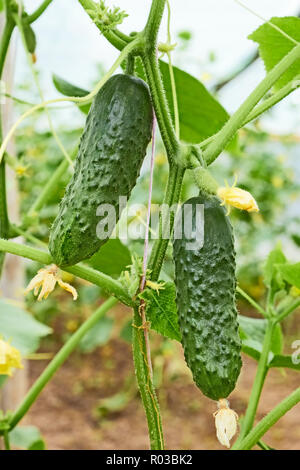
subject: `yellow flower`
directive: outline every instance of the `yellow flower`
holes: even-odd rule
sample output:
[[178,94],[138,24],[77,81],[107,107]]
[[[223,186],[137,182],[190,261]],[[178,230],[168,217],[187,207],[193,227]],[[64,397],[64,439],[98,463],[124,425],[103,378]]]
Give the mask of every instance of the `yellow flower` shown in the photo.
[[217,437],[220,443],[230,449],[230,441],[236,433],[237,431],[238,416],[236,412],[230,409],[229,402],[225,399],[220,399],[218,403],[218,411],[214,413],[216,430]]
[[38,301],[40,301],[44,298],[45,300],[54,289],[57,282],[64,290],[65,290],[71,293],[73,297],[73,300],[76,300],[78,296],[76,289],[68,283],[62,281],[61,277],[58,273],[58,267],[53,264],[45,268],[39,270],[37,274],[30,282],[25,291],[25,294],[32,290],[34,291],[34,295],[37,296],[38,294]]
[[7,342],[0,338],[0,375],[7,375],[12,376],[12,368],[23,368],[23,365],[21,363],[21,356],[20,352],[16,348],[12,346]]
[[228,186],[226,181],[226,187],[219,187],[217,191],[217,195],[222,201],[222,205],[229,205],[228,212],[229,213],[230,206],[232,206],[250,212],[258,212],[259,210],[257,203],[254,198],[249,192],[235,186],[236,184],[236,178],[232,187]]

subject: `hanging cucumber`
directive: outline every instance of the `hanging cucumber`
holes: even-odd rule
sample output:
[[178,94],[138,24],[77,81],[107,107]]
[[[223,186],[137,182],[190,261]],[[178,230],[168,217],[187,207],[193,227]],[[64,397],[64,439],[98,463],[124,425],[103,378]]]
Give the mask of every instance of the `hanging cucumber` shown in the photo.
[[110,225],[109,233],[100,239],[96,234],[97,225],[101,220],[97,211],[98,207],[104,203],[115,211],[114,225],[118,221],[120,208],[119,196],[129,197],[138,177],[151,137],[153,118],[153,113],[149,91],[146,83],[139,79],[128,75],[115,75],[107,81],[97,94],[90,109],[82,136],[75,164],[74,174],[61,201],[59,211],[51,229],[49,247],[54,262],[61,267],[72,265],[90,257],[107,241],[114,227]]
[[[241,364],[240,351],[241,347],[238,329],[237,312],[235,302],[235,290],[236,286],[235,271],[235,255],[232,228],[224,209],[220,204],[218,197],[201,194],[183,203],[181,210],[183,228],[184,217],[188,225],[187,208],[191,210],[190,220],[192,225],[191,238],[187,238],[185,230],[181,239],[174,239],[175,280],[177,292],[176,300],[185,358],[188,365],[192,372],[195,383],[205,395],[212,399],[217,400],[227,397],[234,388],[240,372]],[[188,244],[196,242],[196,215],[197,205],[203,205],[204,233],[203,243],[193,246]]]

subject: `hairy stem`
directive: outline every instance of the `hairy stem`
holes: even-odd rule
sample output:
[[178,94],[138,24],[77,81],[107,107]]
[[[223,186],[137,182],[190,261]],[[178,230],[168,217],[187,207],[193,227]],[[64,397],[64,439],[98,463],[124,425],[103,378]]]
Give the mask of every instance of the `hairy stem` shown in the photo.
[[241,125],[255,106],[282,75],[294,62],[300,58],[300,44],[294,47],[289,53],[268,72],[266,76],[253,91],[226,123],[219,133],[215,137],[205,150],[204,155],[207,164],[211,164],[219,155],[236,132],[241,126]]
[[142,59],[151,93],[154,108],[163,142],[167,152],[169,161],[172,162],[176,161],[176,156],[179,149],[179,145],[173,125],[163,85],[155,50],[151,50],[148,54],[143,54]]
[[9,422],[11,431],[19,422],[27,412],[43,389],[47,384],[55,373],[66,360],[76,347],[84,336],[106,313],[109,310],[117,303],[117,299],[111,297],[100,306],[80,327],[69,339],[55,356],[28,392],[23,401],[12,417]]
[[[115,296],[122,302],[130,306],[134,304],[131,298],[120,282],[101,272],[79,263],[78,265],[63,268],[63,270],[88,281],[103,288],[108,293]],[[37,249],[29,246],[2,239],[0,239],[0,251],[6,252],[33,260],[45,265],[53,264],[53,261],[49,253]]]
[[[9,233],[9,223],[7,207],[6,188],[6,178],[5,159],[0,164],[0,237],[7,238]],[[7,14],[6,21],[0,42],[0,82],[3,75],[5,61],[7,54],[10,41],[14,27],[14,24],[11,18]],[[0,107],[0,144],[2,143],[3,136],[2,121],[2,112]],[[5,257],[5,253],[0,253],[0,275],[2,270],[4,262]],[[1,108],[1,97],[0,95],[0,106]]]
[[147,358],[147,352],[145,343],[144,332],[143,330],[145,326],[139,313],[138,307],[134,308],[133,327],[133,354],[136,376],[143,404],[145,409],[148,425],[151,450],[160,450],[164,449],[164,443],[161,420],[158,401],[156,395],[151,376],[151,372],[149,366]]
[[251,449],[266,432],[286,413],[294,406],[300,402],[300,387],[299,387],[281,402],[262,419],[249,433],[240,443],[239,445],[234,445],[232,449],[235,450],[247,450]]
[[184,174],[184,169],[177,166],[171,166],[170,169],[167,187],[165,197],[163,203],[168,210],[164,211],[160,220],[159,233],[159,238],[153,245],[149,262],[149,268],[151,272],[151,279],[156,280],[158,279],[169,241],[172,234],[174,224],[175,214],[173,209],[176,207],[180,199],[181,187]]

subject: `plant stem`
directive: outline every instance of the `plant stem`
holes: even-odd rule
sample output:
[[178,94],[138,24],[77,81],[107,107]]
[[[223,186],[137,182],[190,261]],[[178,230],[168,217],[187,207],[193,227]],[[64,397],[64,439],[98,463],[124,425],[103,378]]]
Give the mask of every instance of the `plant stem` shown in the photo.
[[58,369],[63,364],[79,343],[84,336],[106,313],[109,310],[117,303],[117,299],[111,297],[102,304],[80,327],[70,338],[64,345],[56,355],[33,385],[25,397],[23,401],[12,417],[9,422],[11,431],[15,427],[27,412],[43,389]]
[[159,29],[161,23],[162,17],[166,2],[166,0],[153,0],[151,6],[146,25],[144,31],[145,37],[151,42],[147,45],[152,48],[156,46],[156,41]]
[[277,323],[281,322],[284,318],[285,318],[291,313],[299,307],[300,307],[300,300],[298,300],[291,305],[285,310],[280,314],[274,318],[274,321]]
[[258,442],[257,440],[257,445],[263,450],[271,450],[271,449],[268,445],[263,442],[264,441],[259,440]]
[[281,402],[262,419],[249,433],[240,443],[238,446],[234,445],[232,449],[235,450],[247,450],[251,449],[264,434],[286,413],[294,406],[300,402],[300,387],[299,387]]
[[[6,185],[6,178],[5,159],[0,164],[0,237],[7,238],[9,233],[9,222],[7,208]],[[14,24],[11,18],[7,14],[5,24],[0,43],[0,82],[3,75],[5,61],[7,54],[10,41],[14,27]],[[2,142],[3,137],[2,120],[2,111],[0,108],[0,145]],[[2,270],[4,262],[5,257],[5,253],[0,253],[0,275]],[[0,106],[1,108],[1,101]]]
[[170,169],[166,192],[163,204],[165,204],[167,209],[163,214],[160,220],[159,234],[159,238],[153,245],[149,262],[149,268],[151,272],[151,279],[155,281],[158,279],[167,248],[173,229],[175,217],[174,209],[173,211],[171,207],[177,205],[180,199],[181,187],[184,174],[184,169],[177,166],[171,166]]
[[8,431],[5,431],[4,434],[3,439],[4,437],[4,442],[5,450],[11,450],[10,446],[10,442],[9,435]]
[[226,123],[222,129],[204,151],[204,157],[206,160],[207,164],[211,164],[219,155],[241,125],[246,119],[248,115],[265,94],[291,65],[300,58],[300,45],[293,48],[289,53],[268,72],[266,76],[253,91]]
[[[116,297],[122,302],[129,306],[133,306],[134,303],[129,295],[120,282],[101,272],[79,263],[78,265],[63,268],[62,270],[70,273],[76,276],[86,280],[102,288],[107,292]],[[29,246],[2,239],[0,239],[0,251],[8,252],[15,255],[24,257],[40,263],[46,265],[53,263],[53,261],[49,253],[37,249]]]
[[287,84],[280,89],[280,90],[276,92],[271,96],[263,101],[262,103],[255,106],[253,110],[249,114],[243,123],[243,127],[244,126],[251,121],[257,118],[266,111],[275,105],[287,96],[292,92],[296,90],[300,85],[300,76],[297,76]]
[[268,368],[268,360],[273,332],[274,328],[274,322],[269,319],[267,326],[264,339],[263,346],[259,361],[254,382],[252,388],[250,397],[246,413],[244,418],[240,435],[238,439],[233,448],[248,434],[253,425],[258,405],[259,400]]
[[[278,91],[273,94],[273,95],[266,99],[261,103],[255,106],[253,110],[249,113],[245,120],[240,124],[239,129],[243,127],[247,124],[253,120],[258,118],[261,115],[279,102],[300,86],[300,76],[296,76],[296,77]],[[212,136],[211,136],[200,143],[199,145],[201,148],[206,147],[210,143],[218,136],[221,131],[220,131]]]
[[173,125],[167,101],[164,90],[155,49],[146,54],[143,54],[142,59],[151,93],[154,108],[163,142],[166,149],[169,160],[170,163],[174,162],[179,149],[179,145]]
[[26,20],[28,23],[32,23],[38,19],[44,12],[53,0],[44,0],[40,5],[33,13],[28,16]]
[[242,297],[243,297],[259,312],[265,317],[267,317],[267,314],[265,310],[251,297],[242,289],[238,286],[237,285],[236,290]]
[[143,404],[145,409],[148,425],[151,450],[160,450],[164,449],[164,444],[161,420],[158,401],[157,399],[155,390],[151,378],[151,374],[147,358],[147,351],[146,351],[142,319],[139,313],[138,307],[134,308],[133,329],[133,354],[136,376]]

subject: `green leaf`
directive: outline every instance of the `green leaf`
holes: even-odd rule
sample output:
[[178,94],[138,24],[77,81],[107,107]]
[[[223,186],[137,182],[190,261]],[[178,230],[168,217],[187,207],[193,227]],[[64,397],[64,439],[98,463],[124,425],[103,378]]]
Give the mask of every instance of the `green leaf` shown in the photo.
[[146,313],[147,319],[151,324],[151,328],[163,335],[169,338],[181,341],[181,335],[178,322],[177,309],[175,301],[176,292],[174,283],[170,282],[164,284],[163,288],[157,292],[152,289],[146,289],[138,296],[146,301]]
[[0,0],[0,12],[3,11],[4,7],[4,5],[3,0]]
[[280,273],[280,274],[284,280],[293,286],[298,287],[296,288],[300,289],[300,262],[293,264],[292,263],[280,264],[277,265],[277,268]]
[[90,265],[95,269],[100,271],[111,276],[120,277],[121,272],[125,270],[127,266],[131,264],[131,255],[129,249],[118,239],[109,239],[100,249],[100,250],[91,257],[87,262]]
[[[264,62],[267,71],[271,70],[274,66],[297,45],[276,29],[272,27],[269,23],[265,23],[247,37],[259,44],[259,53]],[[272,24],[278,27],[296,41],[300,42],[300,18],[296,17],[273,17],[270,21]],[[285,85],[300,73],[300,59],[298,59],[281,77],[276,83],[274,87],[277,90]]]
[[41,435],[39,430],[34,426],[18,426],[10,432],[10,442],[13,446],[21,449],[34,450],[45,450],[46,446],[44,441]]
[[23,356],[32,353],[39,347],[40,339],[45,336],[49,335],[52,331],[52,329],[36,320],[27,312],[19,307],[0,299],[0,335],[6,340],[11,342],[11,344],[19,350]]
[[264,278],[265,285],[270,288],[271,288],[272,283],[276,276],[277,272],[277,264],[284,264],[286,261],[285,255],[283,254],[280,243],[276,245],[276,246],[269,254],[263,270]]
[[81,340],[79,344],[79,348],[82,352],[87,353],[91,352],[97,347],[103,345],[107,343],[110,337],[112,330],[114,322],[112,318],[105,317],[100,319],[94,327],[89,330]]
[[[214,134],[221,129],[230,116],[219,102],[214,98],[200,81],[186,72],[176,67],[173,67],[174,77],[176,86],[180,125],[180,137],[183,141],[191,143],[197,143]],[[169,102],[172,117],[174,121],[174,109],[170,77],[168,63],[159,60],[160,68],[168,102]]]
[[[261,352],[267,325],[267,320],[263,319],[258,319],[239,315],[238,320],[240,328],[240,335],[242,340],[243,350],[252,357],[256,359],[259,358]],[[283,337],[281,327],[279,323],[275,327],[272,338],[270,351],[274,354],[273,355],[281,353],[283,348]]]
[[[55,74],[53,74],[52,77],[53,82],[55,87],[62,95],[70,97],[83,97],[89,94],[89,91],[88,91],[70,83],[62,78]],[[86,103],[88,104],[78,105],[79,109],[85,114],[87,114],[90,108],[91,104],[92,103]]]

